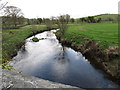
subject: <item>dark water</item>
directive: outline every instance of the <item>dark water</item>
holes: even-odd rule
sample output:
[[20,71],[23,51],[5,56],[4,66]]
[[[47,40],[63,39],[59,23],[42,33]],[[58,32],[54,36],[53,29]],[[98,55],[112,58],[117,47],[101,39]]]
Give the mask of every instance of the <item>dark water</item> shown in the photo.
[[55,32],[55,30],[51,30],[53,31],[47,31],[40,34],[37,34],[36,37],[38,37],[40,40],[41,38],[43,39],[38,42],[32,42],[31,39],[33,37],[26,39],[26,41],[25,48],[21,48],[21,50],[19,51],[17,56],[13,58],[14,60],[9,64],[11,65],[16,69],[19,71],[23,72],[25,74],[30,75],[44,79],[56,82],[58,82],[66,84],[80,87],[85,88],[116,88],[117,86],[116,84],[109,80],[105,78],[104,79],[104,74],[100,71],[94,68],[86,58],[79,52],[77,52],[70,48],[61,46],[61,45],[56,38],[55,34],[52,32]]

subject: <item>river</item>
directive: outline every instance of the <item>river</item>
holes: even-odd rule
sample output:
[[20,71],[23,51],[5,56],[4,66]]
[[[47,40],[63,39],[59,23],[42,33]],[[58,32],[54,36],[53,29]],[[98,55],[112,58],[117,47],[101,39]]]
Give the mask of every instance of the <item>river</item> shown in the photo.
[[46,31],[42,33],[36,35],[34,35],[40,39],[39,42],[34,42],[31,40],[34,36],[31,37],[27,39],[25,44],[18,52],[18,53],[9,64],[15,68],[18,71],[28,75],[33,76],[47,80],[48,80],[61,83],[79,87],[84,88],[115,88],[119,86],[107,79],[102,71],[97,69],[91,65],[91,63],[79,52],[74,51],[72,48],[66,47],[61,45],[57,39],[54,33],[57,30],[52,30],[50,31]]

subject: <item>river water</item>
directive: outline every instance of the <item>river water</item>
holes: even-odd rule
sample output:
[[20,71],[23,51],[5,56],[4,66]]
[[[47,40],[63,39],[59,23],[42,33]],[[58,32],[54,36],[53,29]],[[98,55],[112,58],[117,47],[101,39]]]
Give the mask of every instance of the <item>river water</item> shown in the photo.
[[25,74],[48,80],[61,83],[79,87],[84,88],[114,88],[118,87],[116,84],[109,80],[104,77],[104,73],[103,72],[99,70],[94,68],[86,58],[79,52],[74,51],[72,48],[66,47],[61,45],[57,39],[54,33],[57,30],[53,30],[49,31],[46,31],[42,33],[35,35],[41,40],[38,42],[32,42],[32,40],[31,40],[33,37],[26,39],[26,43],[24,47],[21,48],[18,52],[18,53],[9,64],[13,66],[16,70]]

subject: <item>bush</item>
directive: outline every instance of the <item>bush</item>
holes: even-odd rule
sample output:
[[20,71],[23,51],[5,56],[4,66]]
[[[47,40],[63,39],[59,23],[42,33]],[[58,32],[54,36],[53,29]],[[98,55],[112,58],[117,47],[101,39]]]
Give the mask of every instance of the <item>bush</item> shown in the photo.
[[35,42],[38,42],[40,40],[36,37],[35,37],[31,39],[33,40],[31,41]]

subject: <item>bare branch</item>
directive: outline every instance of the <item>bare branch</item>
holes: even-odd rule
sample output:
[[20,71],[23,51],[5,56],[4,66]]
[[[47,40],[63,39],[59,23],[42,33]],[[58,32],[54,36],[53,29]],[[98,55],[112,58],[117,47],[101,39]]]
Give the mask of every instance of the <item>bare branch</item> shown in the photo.
[[[5,4],[1,4],[0,6],[0,10],[2,10],[8,3],[7,1]],[[1,1],[2,0],[0,0],[0,1]]]

